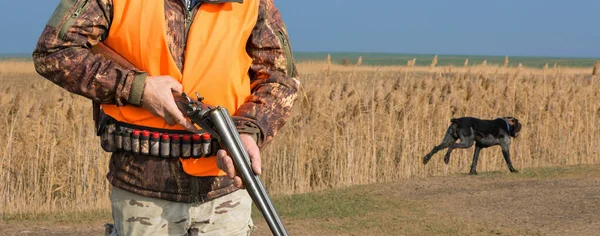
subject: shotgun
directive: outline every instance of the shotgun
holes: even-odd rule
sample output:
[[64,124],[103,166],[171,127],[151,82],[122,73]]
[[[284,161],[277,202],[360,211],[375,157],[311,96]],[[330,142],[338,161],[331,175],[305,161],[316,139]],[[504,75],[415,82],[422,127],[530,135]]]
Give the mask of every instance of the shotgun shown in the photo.
[[[211,136],[217,139],[220,145],[228,154],[232,158],[236,171],[242,180],[248,192],[254,203],[261,212],[273,234],[277,236],[287,236],[289,235],[282,222],[260,177],[253,172],[251,165],[249,156],[241,141],[240,136],[227,109],[221,106],[213,107],[208,106],[202,102],[203,98],[196,92],[197,99],[195,100],[184,93],[174,93],[174,99],[180,111],[189,118],[194,123],[201,127],[205,132],[209,132]],[[93,54],[99,54],[125,68],[135,69],[136,67],[116,52],[103,43],[99,43],[91,49]],[[99,109],[99,104],[94,104],[94,115]]]

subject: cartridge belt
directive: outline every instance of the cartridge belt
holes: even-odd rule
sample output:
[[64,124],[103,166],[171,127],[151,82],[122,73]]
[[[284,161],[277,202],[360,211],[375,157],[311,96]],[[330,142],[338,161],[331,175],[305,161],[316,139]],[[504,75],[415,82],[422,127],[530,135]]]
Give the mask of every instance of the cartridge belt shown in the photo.
[[101,144],[102,148],[108,152],[127,152],[164,158],[199,158],[215,156],[220,146],[217,140],[211,137],[209,133],[205,132],[201,132],[197,134],[182,130],[169,130],[135,125],[116,121],[110,117],[104,117],[103,127],[100,128]]

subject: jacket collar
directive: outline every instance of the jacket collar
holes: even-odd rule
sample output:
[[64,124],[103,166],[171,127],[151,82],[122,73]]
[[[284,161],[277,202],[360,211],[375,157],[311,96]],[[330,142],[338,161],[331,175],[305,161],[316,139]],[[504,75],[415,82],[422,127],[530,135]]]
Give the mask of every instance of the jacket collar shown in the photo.
[[243,3],[243,0],[199,0],[199,2],[206,3],[214,3],[212,4],[223,3],[232,2]]

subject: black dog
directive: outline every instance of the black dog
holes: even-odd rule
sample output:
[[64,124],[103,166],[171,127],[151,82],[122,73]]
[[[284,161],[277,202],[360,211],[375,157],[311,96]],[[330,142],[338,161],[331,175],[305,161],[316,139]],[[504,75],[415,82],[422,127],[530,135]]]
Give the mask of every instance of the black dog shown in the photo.
[[[517,119],[513,117],[508,117],[498,118],[494,120],[483,120],[471,117],[463,117],[461,118],[455,118],[451,119],[451,125],[447,130],[444,138],[441,144],[433,148],[432,151],[423,158],[423,164],[427,164],[432,156],[439,151],[448,148],[448,150],[444,158],[444,162],[448,165],[452,150],[456,148],[469,148],[475,143],[476,146],[470,171],[471,176],[477,174],[476,169],[479,154],[481,149],[496,145],[500,145],[502,149],[502,153],[508,167],[511,172],[518,172],[512,165],[510,158],[509,146],[511,142],[511,137],[517,138],[521,129],[521,125]],[[458,138],[462,142],[455,143]]]

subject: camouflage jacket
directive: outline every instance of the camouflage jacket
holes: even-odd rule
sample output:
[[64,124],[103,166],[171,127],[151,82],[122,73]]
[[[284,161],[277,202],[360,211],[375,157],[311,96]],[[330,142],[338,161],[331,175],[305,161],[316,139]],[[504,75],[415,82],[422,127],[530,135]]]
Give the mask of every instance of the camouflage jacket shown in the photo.
[[[108,104],[140,106],[147,73],[123,68],[101,56],[92,54],[89,49],[107,37],[112,17],[112,0],[61,0],[44,30],[33,53],[33,58],[36,70],[39,74],[70,92],[81,95],[99,103]],[[250,132],[257,140],[258,147],[263,149],[273,138],[289,117],[299,84],[287,32],[279,12],[272,0],[260,0],[258,20],[247,43],[247,51],[253,61],[248,73],[251,79],[251,95],[233,115],[240,132]],[[198,178],[189,176],[184,173],[178,160],[170,159],[158,159],[119,153],[114,153],[111,159],[108,178],[113,185],[143,195],[181,202],[197,202],[213,198],[234,190],[229,179],[209,177]],[[165,17],[167,28],[167,43],[177,65],[181,71],[185,60],[186,24],[186,15],[194,15],[201,4],[214,4],[214,0],[190,1],[196,4],[188,8],[184,0],[165,0]],[[239,0],[221,0],[220,2],[239,2]]]

